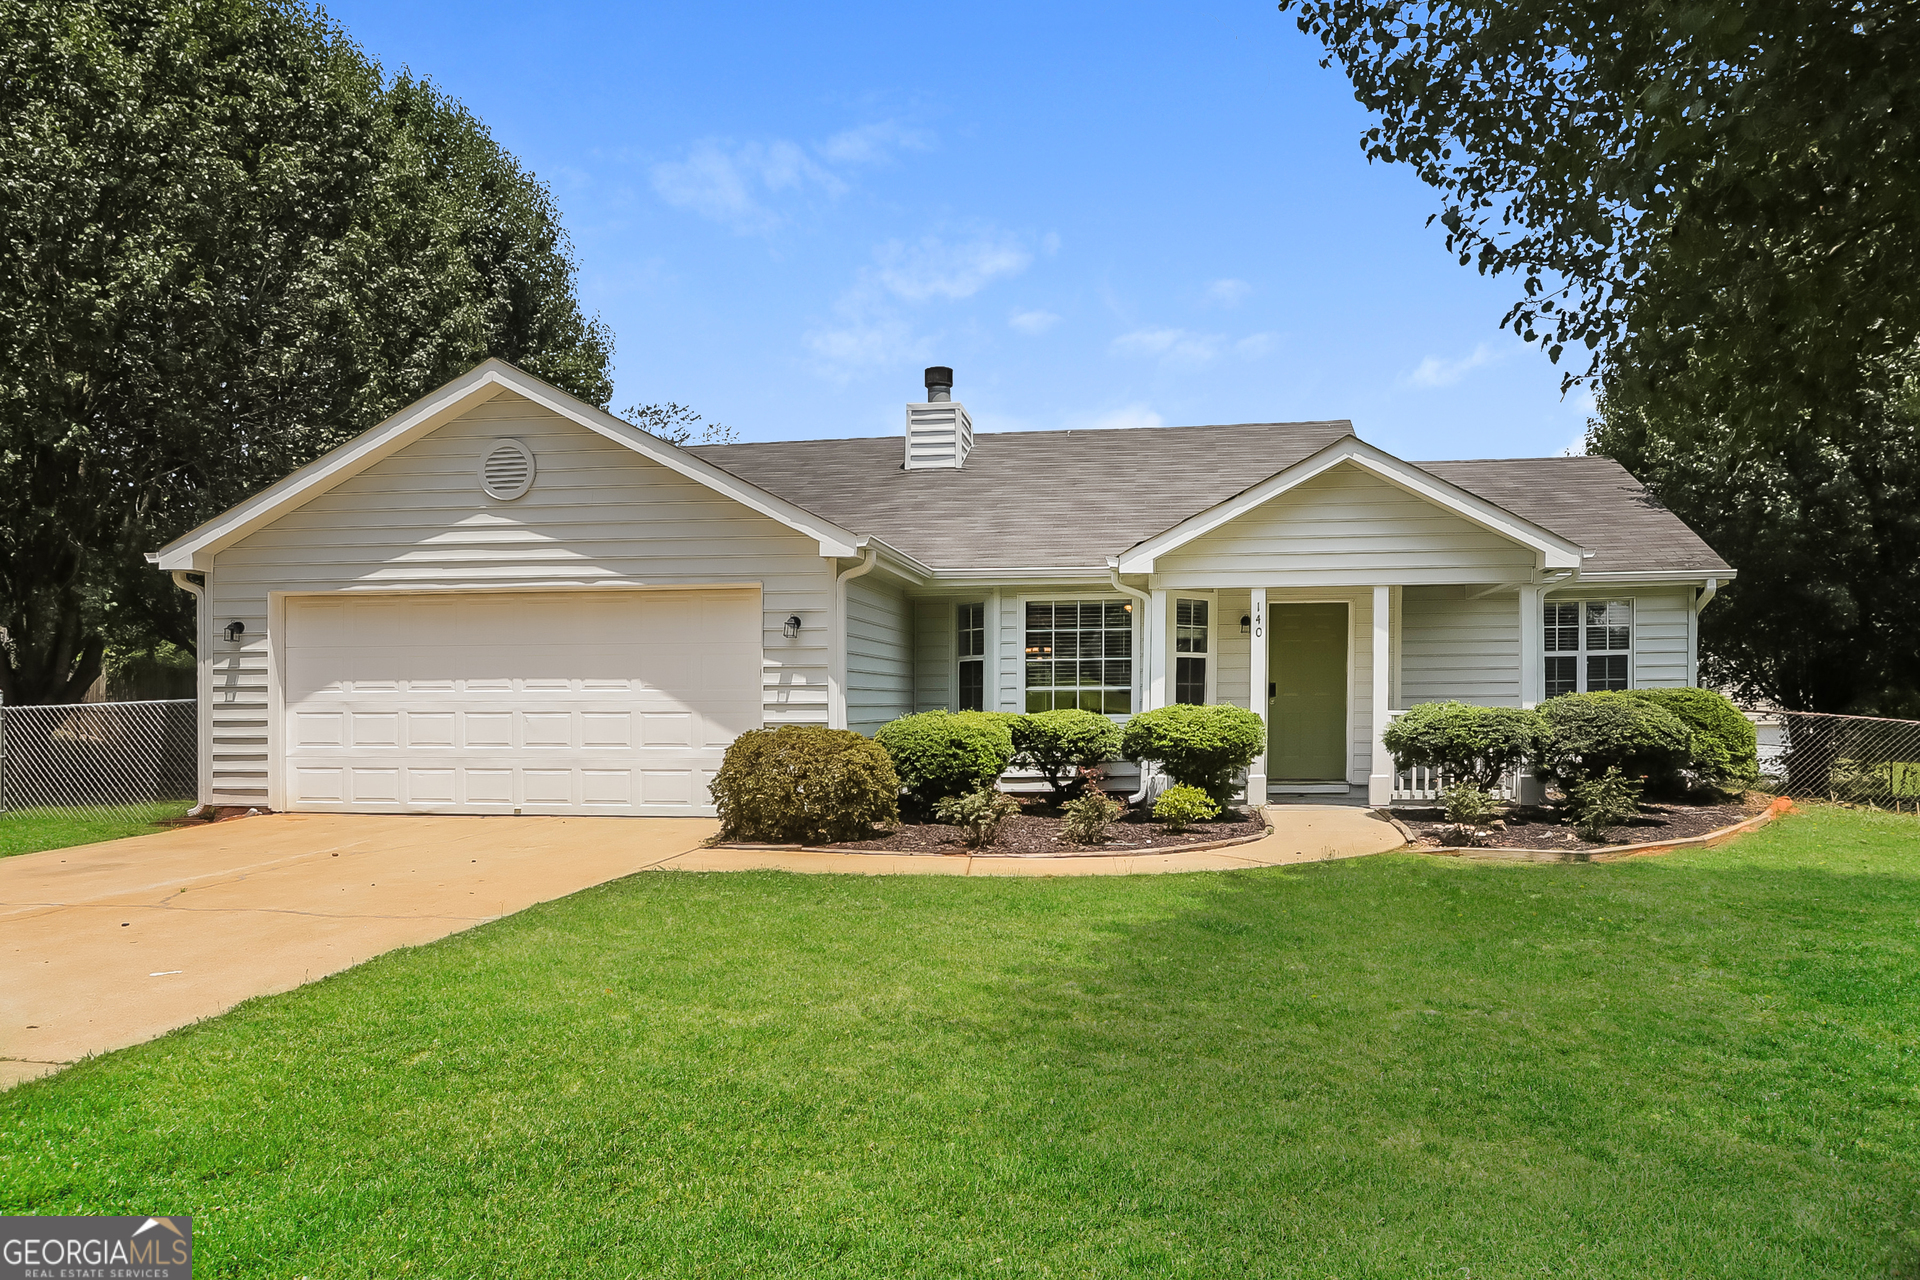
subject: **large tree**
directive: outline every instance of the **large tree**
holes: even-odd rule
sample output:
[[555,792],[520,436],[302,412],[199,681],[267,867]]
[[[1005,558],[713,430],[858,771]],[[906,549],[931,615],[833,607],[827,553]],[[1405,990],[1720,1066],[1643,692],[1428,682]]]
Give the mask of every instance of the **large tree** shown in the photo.
[[1920,322],[1920,13],[1911,0],[1596,3],[1586,0],[1420,3],[1285,0],[1303,30],[1320,39],[1379,122],[1362,140],[1369,157],[1408,164],[1440,192],[1449,247],[1483,272],[1517,274],[1523,287],[1505,323],[1569,364],[1567,381],[1592,383],[1606,407],[1592,445],[1621,459],[1739,568],[1742,581],[1702,621],[1712,673],[1747,692],[1826,710],[1908,707],[1915,691],[1913,629],[1894,620],[1920,584],[1920,545],[1900,511],[1912,484],[1901,453],[1914,439],[1904,406]]
[[339,443],[488,355],[499,355],[603,407],[610,397],[610,335],[578,308],[571,251],[548,193],[456,102],[417,78],[388,79],[336,28],[297,3],[272,0],[0,0],[0,582],[6,639],[0,694],[19,702],[75,699],[98,674],[108,635],[193,644],[186,598],[145,565],[141,554]]

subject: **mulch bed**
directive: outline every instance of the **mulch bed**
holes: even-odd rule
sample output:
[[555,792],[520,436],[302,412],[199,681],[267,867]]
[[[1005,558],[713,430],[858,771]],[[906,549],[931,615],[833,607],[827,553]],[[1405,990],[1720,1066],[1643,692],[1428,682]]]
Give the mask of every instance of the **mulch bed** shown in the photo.
[[1004,856],[1055,856],[1081,854],[1122,854],[1153,850],[1173,849],[1261,834],[1265,828],[1258,816],[1229,810],[1213,821],[1198,824],[1179,834],[1156,822],[1146,810],[1124,811],[1109,829],[1109,839],[1100,845],[1081,845],[1065,840],[1059,811],[1043,802],[1023,800],[1023,813],[1008,819],[1000,828],[992,845],[979,851],[967,850],[962,829],[934,822],[909,822],[865,840],[816,847],[840,851],[887,851],[937,855],[967,853]]
[[[1509,809],[1504,830],[1493,830],[1488,844],[1505,848],[1590,851],[1616,846],[1702,836],[1753,817],[1765,807],[1739,804],[1644,803],[1637,818],[1625,825],[1609,829],[1606,841],[1596,844],[1583,840],[1553,809],[1530,807]],[[1413,831],[1416,843],[1428,847],[1453,847],[1459,843],[1441,836],[1445,816],[1438,807],[1408,807],[1395,807],[1392,812]]]

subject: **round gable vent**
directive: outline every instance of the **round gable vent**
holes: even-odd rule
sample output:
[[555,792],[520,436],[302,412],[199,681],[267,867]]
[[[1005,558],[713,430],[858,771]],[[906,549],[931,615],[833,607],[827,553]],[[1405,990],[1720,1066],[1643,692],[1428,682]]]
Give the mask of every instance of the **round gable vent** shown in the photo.
[[498,500],[511,501],[524,495],[532,485],[536,470],[534,458],[530,450],[518,440],[504,439],[496,442],[486,455],[480,472],[483,489],[488,495]]

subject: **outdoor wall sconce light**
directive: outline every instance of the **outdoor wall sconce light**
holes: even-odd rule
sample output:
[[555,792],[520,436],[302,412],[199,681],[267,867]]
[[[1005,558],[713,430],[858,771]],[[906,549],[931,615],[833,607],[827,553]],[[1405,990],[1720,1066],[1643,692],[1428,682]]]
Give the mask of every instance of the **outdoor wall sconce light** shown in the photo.
[[783,635],[788,639],[796,638],[800,633],[802,621],[798,614],[788,616],[783,626]]
[[229,642],[237,642],[244,633],[245,627],[242,621],[236,620],[230,622],[224,629],[226,637]]
[[1250,615],[1243,615],[1240,621],[1240,633],[1244,636],[1249,636],[1251,633],[1251,620]]

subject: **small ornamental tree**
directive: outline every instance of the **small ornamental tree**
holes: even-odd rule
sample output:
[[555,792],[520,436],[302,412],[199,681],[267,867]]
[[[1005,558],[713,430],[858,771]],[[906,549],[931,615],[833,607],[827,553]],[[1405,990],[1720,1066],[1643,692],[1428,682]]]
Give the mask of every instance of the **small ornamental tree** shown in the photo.
[[710,786],[725,836],[741,840],[812,843],[854,840],[865,837],[873,826],[898,821],[899,782],[886,752],[858,732],[792,725],[745,732],[730,745]]
[[1383,743],[1401,768],[1423,767],[1437,769],[1451,781],[1467,783],[1484,792],[1493,790],[1504,775],[1521,767],[1539,752],[1547,727],[1538,712],[1516,708],[1482,706],[1455,701],[1418,704],[1389,724],[1383,735]]
[[919,805],[929,808],[943,798],[970,794],[992,785],[1007,768],[1014,750],[1008,721],[1017,718],[997,713],[935,711],[898,718],[882,727],[874,739],[891,759],[900,784]]
[[1121,728],[1104,715],[1079,709],[1060,709],[1015,717],[1011,725],[1015,765],[1038,770],[1048,781],[1055,804],[1064,803],[1080,791],[1084,771],[1117,758],[1121,747]]
[[1610,769],[1616,769],[1627,779],[1672,779],[1691,757],[1693,735],[1684,722],[1664,708],[1621,691],[1558,696],[1541,705],[1541,714],[1549,726],[1541,762],[1565,793],[1571,794],[1574,785],[1605,776]]
[[1227,705],[1199,705],[1179,704],[1137,714],[1126,724],[1122,737],[1122,754],[1131,761],[1156,763],[1177,784],[1199,787],[1224,808],[1231,803],[1237,774],[1251,764],[1265,744],[1265,723],[1251,711]]

